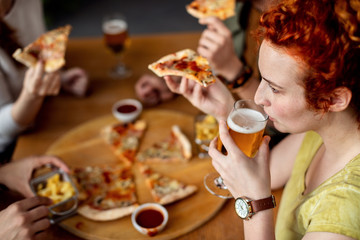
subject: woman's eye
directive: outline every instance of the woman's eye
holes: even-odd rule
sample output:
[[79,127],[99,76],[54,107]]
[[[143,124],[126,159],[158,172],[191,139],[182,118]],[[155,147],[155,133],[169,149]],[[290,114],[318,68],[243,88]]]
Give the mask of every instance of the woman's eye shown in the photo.
[[278,92],[280,91],[275,88],[270,85],[272,84],[270,84],[268,85],[273,93],[280,93]]

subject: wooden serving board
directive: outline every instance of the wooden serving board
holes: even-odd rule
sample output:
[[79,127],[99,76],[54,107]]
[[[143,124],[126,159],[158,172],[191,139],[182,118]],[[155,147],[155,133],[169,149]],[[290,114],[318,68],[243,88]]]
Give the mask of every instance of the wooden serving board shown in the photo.
[[[146,120],[148,127],[141,143],[140,150],[152,145],[153,143],[167,138],[170,133],[171,126],[177,124],[192,142],[193,146],[193,158],[187,163],[175,163],[149,164],[156,170],[168,176],[173,177],[185,182],[197,185],[199,189],[195,194],[187,198],[165,206],[169,213],[169,220],[165,229],[154,237],[149,237],[136,231],[132,224],[129,216],[117,220],[105,222],[97,222],[89,220],[79,215],[74,216],[61,222],[60,226],[72,233],[80,237],[87,239],[129,239],[133,240],[152,239],[172,239],[189,232],[200,226],[213,217],[221,208],[225,200],[212,195],[206,190],[203,184],[203,178],[208,173],[214,171],[209,158],[203,159],[198,158],[195,151],[194,138],[194,120],[193,116],[179,112],[167,110],[145,110],[139,118]],[[100,164],[117,162],[116,158],[111,151],[101,138],[99,134],[101,128],[108,124],[115,123],[118,121],[111,115],[107,115],[83,124],[67,133],[54,143],[48,149],[47,154],[56,155],[60,157],[71,167],[91,166]],[[138,170],[136,164],[133,167],[139,203],[153,202],[151,195],[144,182],[144,179]]]

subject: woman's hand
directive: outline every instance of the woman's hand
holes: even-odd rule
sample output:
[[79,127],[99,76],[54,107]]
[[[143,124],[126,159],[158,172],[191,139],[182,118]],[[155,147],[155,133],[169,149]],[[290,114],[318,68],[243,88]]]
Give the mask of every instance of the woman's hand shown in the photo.
[[181,79],[180,83],[176,81],[170,76],[165,76],[164,78],[168,86],[171,91],[176,93],[181,94],[186,98],[196,107],[202,111],[213,116],[218,119],[226,119],[231,110],[233,106],[234,100],[232,95],[225,85],[219,80],[207,87],[206,88],[195,82],[195,81],[184,78]]
[[35,156],[13,161],[4,165],[0,169],[0,182],[6,185],[10,189],[21,193],[26,197],[31,197],[35,194],[31,191],[29,182],[32,176],[33,170],[46,164],[51,164],[56,166],[67,172],[69,172],[67,165],[58,158],[53,156]]
[[35,67],[31,67],[26,71],[25,78],[23,84],[23,91],[29,95],[36,97],[43,97],[53,95],[57,95],[59,92],[61,87],[60,76],[58,71],[50,73],[46,73],[44,70],[44,63],[39,60]]
[[147,74],[145,74],[140,77],[135,86],[136,95],[145,105],[152,106],[156,105],[162,102],[165,102],[169,100],[174,97],[174,93],[171,92],[168,88],[164,80],[156,76]]
[[9,206],[5,209],[0,212],[0,239],[12,240],[16,240],[35,239],[40,239],[42,234],[41,232],[48,228],[50,225],[49,219],[46,217],[49,215],[49,211],[46,206],[51,204],[51,200],[47,198],[41,197],[32,197],[14,203]]
[[269,149],[268,144],[271,137],[265,136],[258,152],[254,158],[247,157],[237,146],[229,134],[225,121],[219,121],[219,130],[220,138],[224,146],[227,150],[227,155],[224,155],[216,149],[217,137],[212,141],[209,148],[209,154],[212,158],[213,166],[222,177],[226,186],[227,186],[234,198],[245,196],[251,199],[262,199],[271,195],[271,189],[269,163]]
[[207,28],[203,32],[201,37],[199,43],[197,50],[199,54],[207,59],[215,73],[224,77],[230,81],[236,77],[243,67],[243,63],[239,59],[235,52],[232,37],[232,33],[224,24],[221,20],[215,17],[207,17],[199,20],[199,23],[203,25],[207,25]]
[[72,94],[79,97],[84,97],[86,94],[88,87],[89,84],[89,80],[88,75],[86,71],[80,68],[76,67],[75,67],[62,72],[61,77],[61,81],[63,90]]

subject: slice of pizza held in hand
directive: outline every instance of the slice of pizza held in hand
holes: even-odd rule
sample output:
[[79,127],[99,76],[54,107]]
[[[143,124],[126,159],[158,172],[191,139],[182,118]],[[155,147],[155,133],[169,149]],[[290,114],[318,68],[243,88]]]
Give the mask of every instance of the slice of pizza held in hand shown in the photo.
[[149,189],[154,200],[156,202],[163,205],[169,204],[189,196],[196,192],[198,188],[194,185],[185,183],[176,179],[164,175],[152,169],[146,165],[140,164],[140,170],[145,178],[146,184]]
[[185,49],[175,53],[167,55],[163,57],[157,61],[147,67],[160,77],[168,75],[180,76],[188,78],[193,80],[205,87],[206,87],[215,82],[215,77],[212,72],[211,68],[207,59],[199,55],[194,51],[190,49]]
[[178,125],[173,125],[169,137],[161,141],[155,143],[151,146],[145,149],[138,153],[136,157],[137,161],[142,162],[185,162],[190,160],[192,156],[192,148],[191,143],[184,133],[183,133]]
[[64,56],[65,56],[66,46],[71,29],[71,25],[67,25],[50,31],[43,34],[37,39],[32,43],[31,43],[23,49],[18,49],[14,52],[13,57],[18,61],[29,67],[35,66],[38,61],[41,60],[44,62],[44,67],[46,72],[53,72],[58,70],[65,65],[65,61]]
[[231,17],[235,15],[235,0],[194,0],[194,1],[187,5],[186,4],[186,9],[189,14],[197,18],[203,18],[207,17],[212,16],[218,17],[219,19],[224,20]]

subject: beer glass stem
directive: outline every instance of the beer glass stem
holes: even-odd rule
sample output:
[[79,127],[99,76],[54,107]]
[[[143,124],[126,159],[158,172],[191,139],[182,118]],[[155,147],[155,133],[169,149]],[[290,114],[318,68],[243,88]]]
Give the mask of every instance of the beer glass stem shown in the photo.
[[126,66],[123,62],[122,60],[123,58],[123,54],[119,53],[121,54],[116,54],[117,58],[117,62],[115,66],[111,69],[110,75],[114,78],[118,78],[120,79],[128,77],[131,75],[131,72]]

